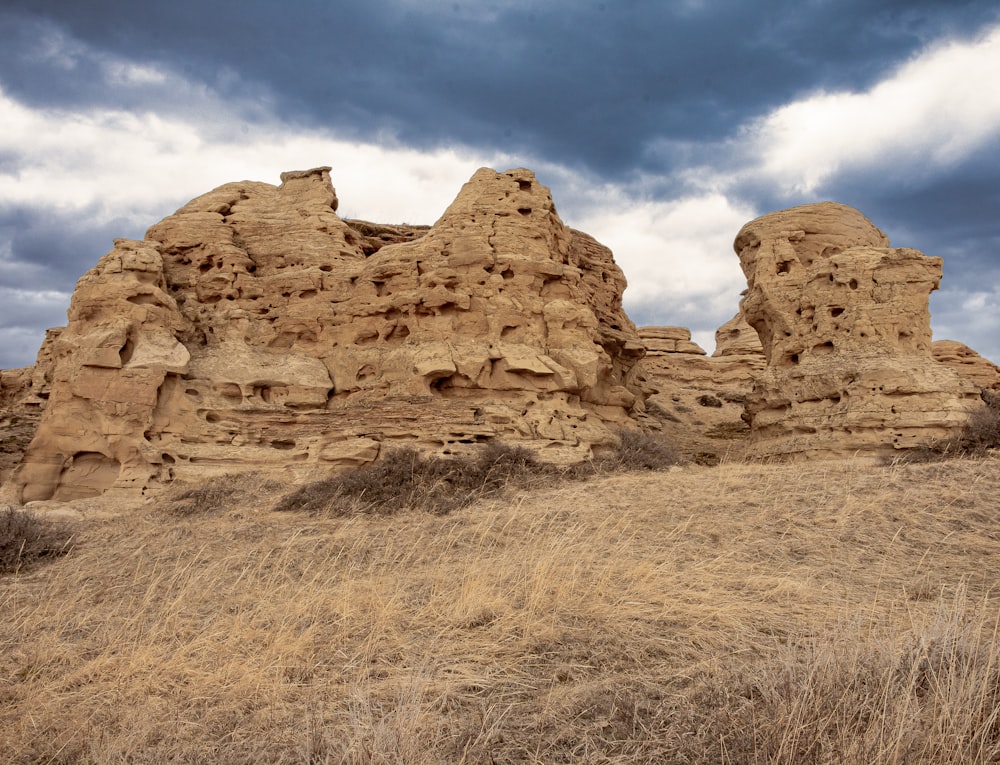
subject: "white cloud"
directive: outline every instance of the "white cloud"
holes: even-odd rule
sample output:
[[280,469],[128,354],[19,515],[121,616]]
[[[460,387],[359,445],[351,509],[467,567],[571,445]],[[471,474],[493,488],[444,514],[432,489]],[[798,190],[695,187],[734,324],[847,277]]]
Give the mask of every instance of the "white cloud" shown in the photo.
[[667,302],[688,299],[694,296],[714,294],[722,290],[739,292],[745,286],[732,245],[736,232],[753,214],[753,210],[738,206],[720,194],[710,194],[674,200],[635,202],[619,191],[598,210],[584,213],[579,225],[615,252],[617,261],[629,279],[627,298],[635,303]]
[[760,158],[754,171],[770,177],[787,191],[811,193],[835,174],[864,167],[891,167],[905,163],[909,172],[918,174],[962,161],[1000,133],[1000,25],[972,41],[941,43],[926,50],[866,92],[821,92],[783,106],[745,129],[739,139],[746,142],[748,151]]

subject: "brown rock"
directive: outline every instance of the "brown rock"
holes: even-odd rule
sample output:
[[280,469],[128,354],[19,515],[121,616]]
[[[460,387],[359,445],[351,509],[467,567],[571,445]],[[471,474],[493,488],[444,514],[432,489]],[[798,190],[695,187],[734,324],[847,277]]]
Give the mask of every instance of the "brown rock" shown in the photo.
[[775,212],[744,225],[734,244],[749,286],[740,308],[760,337],[767,366],[757,379],[746,408],[752,427],[752,446],[757,454],[790,456],[876,454],[926,444],[954,434],[965,422],[976,398],[974,388],[932,358],[928,297],[940,282],[942,261],[908,248],[890,248],[887,237],[859,212],[842,204],[822,203]]
[[742,418],[744,400],[751,387],[754,374],[765,366],[762,354],[713,356],[708,358],[700,347],[691,342],[689,329],[681,327],[642,327],[638,331],[648,351],[637,367],[650,394],[646,401],[646,411],[662,432],[689,456],[697,460],[714,461],[726,454],[737,456],[742,453],[742,441],[749,431]]
[[34,436],[49,396],[53,366],[52,354],[55,342],[63,328],[48,329],[36,358],[35,366],[8,370],[0,370],[0,488],[6,484]]
[[712,357],[744,356],[759,357],[763,366],[763,347],[756,331],[747,321],[743,313],[739,311],[734,317],[719,328],[715,333],[716,347]]
[[68,326],[54,343],[50,403],[13,483],[20,501],[87,497],[113,489],[143,490],[177,478],[198,479],[214,473],[259,469],[298,479],[332,468],[371,461],[386,443],[410,444],[443,454],[467,451],[477,442],[498,438],[523,441],[553,460],[579,459],[614,439],[613,430],[630,423],[644,396],[632,369],[644,350],[620,303],[625,280],[607,248],[560,222],[548,190],[528,170],[479,170],[433,228],[385,227],[340,220],[328,168],[282,175],[281,186],[249,182],[228,184],[197,198],[150,229],[144,241],[116,240],[115,248],[79,281],[72,300]]
[[698,345],[691,340],[691,334],[689,329],[684,327],[659,327],[647,326],[638,329],[639,336],[645,347],[647,355],[660,355],[674,353],[681,353],[701,355],[705,355],[705,351]]
[[981,389],[1000,391],[1000,368],[967,346],[959,342],[950,340],[939,340],[932,343],[931,348],[934,359],[953,370],[962,378],[972,383]]

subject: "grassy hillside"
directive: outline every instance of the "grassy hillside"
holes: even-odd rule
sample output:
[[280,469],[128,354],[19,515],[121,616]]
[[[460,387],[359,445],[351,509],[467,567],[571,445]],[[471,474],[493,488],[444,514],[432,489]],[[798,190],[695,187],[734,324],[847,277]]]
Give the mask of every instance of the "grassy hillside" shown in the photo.
[[441,516],[418,511],[343,517],[273,511],[281,487],[242,479],[198,504],[164,501],[124,511],[95,504],[84,511],[69,555],[0,578],[0,740],[10,763],[858,763],[984,763],[1000,761],[1000,591],[1000,458],[987,458],[882,467],[849,462],[784,465],[687,466],[658,473],[630,473],[514,491]]

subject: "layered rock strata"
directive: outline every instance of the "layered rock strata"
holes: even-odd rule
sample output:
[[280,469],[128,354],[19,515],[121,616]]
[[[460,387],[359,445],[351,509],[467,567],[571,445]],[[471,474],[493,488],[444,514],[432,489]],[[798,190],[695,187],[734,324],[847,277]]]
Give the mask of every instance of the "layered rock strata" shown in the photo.
[[139,491],[174,479],[199,479],[216,473],[256,469],[279,472],[290,479],[373,460],[386,444],[412,445],[440,453],[460,452],[497,437],[525,442],[553,461],[584,458],[594,447],[609,444],[642,404],[643,392],[632,371],[644,348],[620,304],[625,281],[608,248],[561,223],[550,195],[529,170],[479,170],[433,228],[383,227],[340,220],[328,168],[283,174],[281,186],[250,182],[230,183],[198,198],[151,228],[144,241],[120,240],[78,283],[69,309],[69,325],[53,343],[49,401],[35,437],[11,485],[18,501],[83,498],[114,489]]
[[890,248],[888,238],[856,209],[833,203],[821,203],[775,212],[744,225],[734,242],[748,286],[740,309],[761,340],[766,367],[757,377],[746,404],[754,452],[762,456],[875,455],[926,444],[954,435],[963,426],[978,398],[976,387],[932,358],[928,296],[939,285],[943,261],[908,248]]

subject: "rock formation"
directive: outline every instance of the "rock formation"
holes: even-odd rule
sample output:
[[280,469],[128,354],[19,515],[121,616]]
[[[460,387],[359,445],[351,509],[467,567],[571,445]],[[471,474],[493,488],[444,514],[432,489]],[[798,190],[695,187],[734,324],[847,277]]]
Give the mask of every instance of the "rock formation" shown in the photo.
[[411,445],[441,453],[460,452],[481,441],[499,438],[524,441],[554,461],[584,458],[596,446],[608,444],[642,405],[643,393],[632,371],[644,348],[620,305],[625,280],[607,248],[561,223],[548,190],[528,170],[479,170],[431,229],[350,224],[336,216],[337,198],[326,168],[283,174],[281,186],[252,182],[230,183],[196,199],[150,229],[144,241],[121,240],[77,283],[64,332],[52,342],[51,393],[35,437],[11,485],[18,501],[87,497],[115,488],[136,491],[177,478],[192,479],[237,470],[279,471],[289,479],[374,459],[385,444]]
[[734,242],[749,287],[740,308],[760,338],[767,366],[756,379],[745,408],[752,426],[752,447],[757,454],[790,456],[875,454],[924,444],[956,434],[978,399],[975,387],[932,358],[928,298],[941,279],[942,260],[907,248],[890,248],[888,238],[859,212],[842,204],[820,203],[776,212],[747,223]]
[[959,342],[950,340],[939,340],[932,343],[931,348],[934,359],[953,370],[962,378],[970,382],[978,388],[987,390],[1000,391],[1000,368],[967,346]]
[[700,462],[716,462],[723,454],[738,455],[743,451],[742,441],[749,431],[742,418],[743,404],[755,373],[763,367],[762,354],[720,353],[718,343],[733,322],[728,322],[717,334],[717,353],[709,358],[701,347],[691,341],[690,331],[682,327],[640,327],[638,333],[646,347],[646,355],[637,367],[644,383],[652,392],[646,399],[647,425],[657,427],[686,454]]

